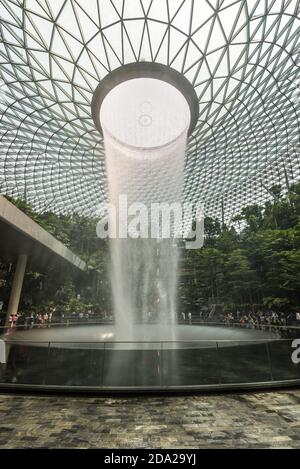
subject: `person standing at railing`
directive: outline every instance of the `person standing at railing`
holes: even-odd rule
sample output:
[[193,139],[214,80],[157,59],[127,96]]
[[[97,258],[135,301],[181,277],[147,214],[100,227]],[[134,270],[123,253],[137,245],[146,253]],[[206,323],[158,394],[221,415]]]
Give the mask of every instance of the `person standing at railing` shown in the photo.
[[42,327],[43,323],[43,318],[41,313],[39,313],[38,316],[38,321],[39,327]]
[[43,318],[45,326],[47,327],[48,323],[48,321],[49,317],[47,311],[45,314],[44,312]]
[[13,314],[12,317],[12,321],[13,327],[15,327],[17,323],[19,315],[18,316],[18,312],[17,314]]
[[53,313],[52,311],[49,312],[48,323],[48,327],[51,327],[51,325]]
[[30,313],[29,322],[30,328],[32,329],[34,325],[34,313],[32,312]]

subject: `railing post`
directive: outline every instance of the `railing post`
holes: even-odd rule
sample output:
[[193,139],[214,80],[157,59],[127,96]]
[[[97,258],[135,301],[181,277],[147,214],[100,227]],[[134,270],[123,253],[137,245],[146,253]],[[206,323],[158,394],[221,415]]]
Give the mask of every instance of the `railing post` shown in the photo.
[[270,352],[269,347],[269,343],[268,341],[264,344],[266,345],[266,349],[269,365],[271,380],[274,381],[273,371],[272,368],[272,364]]
[[44,384],[47,384],[47,378],[49,367],[49,362],[50,352],[51,342],[48,342],[47,352],[46,359],[45,369],[44,380]]
[[100,387],[102,387],[103,389],[104,383],[104,372],[105,358],[106,346],[106,342],[103,342],[103,355],[101,369],[101,374]]
[[163,362],[163,343],[161,340],[160,344],[159,357],[159,362],[160,382],[160,387],[164,386],[163,385],[163,368],[162,370]]
[[223,383],[222,382],[222,369],[220,365],[220,360],[221,362],[220,355],[219,344],[220,343],[216,342],[217,359],[218,378],[219,384]]

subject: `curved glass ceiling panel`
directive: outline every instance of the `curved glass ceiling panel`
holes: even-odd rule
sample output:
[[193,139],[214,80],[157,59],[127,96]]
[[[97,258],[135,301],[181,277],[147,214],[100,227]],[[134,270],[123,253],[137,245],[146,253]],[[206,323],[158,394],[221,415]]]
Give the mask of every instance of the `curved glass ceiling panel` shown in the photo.
[[223,202],[227,222],[243,205],[265,201],[269,196],[267,188],[276,183],[286,187],[300,177],[299,132],[300,0],[150,0],[0,0],[0,139],[1,152],[0,167],[1,191],[17,197],[25,197],[36,209],[93,214],[98,204],[106,198],[106,182],[103,143],[93,123],[90,105],[93,93],[100,80],[112,70],[124,64],[142,60],[162,63],[179,71],[192,83],[199,99],[200,112],[197,125],[189,139],[185,171],[185,200],[205,202],[207,215],[219,216]]

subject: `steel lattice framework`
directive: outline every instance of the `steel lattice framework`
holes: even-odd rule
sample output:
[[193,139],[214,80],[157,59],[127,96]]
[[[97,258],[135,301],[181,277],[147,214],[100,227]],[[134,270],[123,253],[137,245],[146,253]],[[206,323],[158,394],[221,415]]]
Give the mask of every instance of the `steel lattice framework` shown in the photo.
[[0,114],[1,149],[0,172],[1,192],[27,199],[36,209],[92,214],[97,204],[106,198],[106,180],[102,139],[93,123],[90,106],[93,93],[100,80],[112,70],[124,64],[143,60],[161,63],[180,71],[193,85],[199,99],[200,113],[197,125],[189,140],[186,159],[185,199],[205,201],[206,213],[218,216],[223,203],[227,221],[245,204],[265,201],[269,196],[267,188],[278,182],[285,187],[299,178],[299,118],[300,0],[13,0],[0,0],[0,76],[2,80]]

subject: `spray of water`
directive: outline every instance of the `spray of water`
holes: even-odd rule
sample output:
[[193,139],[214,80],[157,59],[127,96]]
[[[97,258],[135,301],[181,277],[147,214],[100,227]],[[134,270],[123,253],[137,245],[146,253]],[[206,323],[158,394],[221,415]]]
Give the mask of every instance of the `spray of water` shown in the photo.
[[[117,86],[107,95],[102,104],[100,116],[104,137],[109,196],[109,201],[116,209],[118,215],[122,209],[119,196],[126,195],[128,208],[140,202],[147,207],[147,219],[149,223],[152,203],[175,203],[181,201],[183,181],[184,161],[187,133],[190,122],[190,111],[186,100],[176,88],[160,80],[140,78],[127,81]],[[179,250],[174,239],[152,239],[150,225],[147,239],[140,237],[136,239],[119,237],[123,229],[118,218],[116,225],[117,238],[110,240],[111,264],[111,280],[116,321],[116,325],[129,340],[135,340],[134,331],[134,324],[139,323],[146,326],[139,329],[139,339],[147,340],[147,324],[155,322],[167,326],[168,338],[174,338],[174,326],[176,315],[176,288]]]

